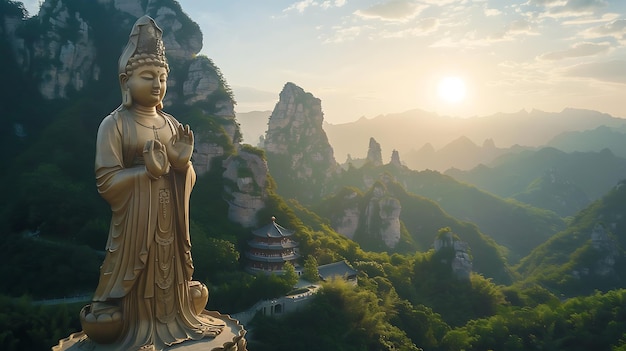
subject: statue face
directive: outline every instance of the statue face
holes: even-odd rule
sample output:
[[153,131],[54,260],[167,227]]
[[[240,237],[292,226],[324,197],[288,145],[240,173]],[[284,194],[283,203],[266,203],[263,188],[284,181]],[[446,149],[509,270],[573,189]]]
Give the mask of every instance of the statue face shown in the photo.
[[125,82],[131,94],[133,103],[146,107],[156,107],[162,100],[165,95],[167,87],[167,72],[166,68],[152,65],[145,65],[139,67],[133,71],[132,75],[124,77],[125,75],[122,76],[122,82]]

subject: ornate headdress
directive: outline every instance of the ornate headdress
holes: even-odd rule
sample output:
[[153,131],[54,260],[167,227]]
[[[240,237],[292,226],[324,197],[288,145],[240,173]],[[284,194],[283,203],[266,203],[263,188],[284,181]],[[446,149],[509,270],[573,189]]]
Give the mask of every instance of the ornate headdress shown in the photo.
[[[122,74],[130,76],[135,69],[143,65],[153,65],[163,67],[169,72],[169,67],[165,55],[165,51],[162,39],[162,31],[151,17],[147,16],[141,16],[135,23],[129,36],[129,40],[119,59],[118,66],[118,71],[121,80]],[[122,100],[122,105],[128,108],[132,105],[132,97],[127,87],[121,86]],[[161,110],[163,106],[162,102],[156,107]]]
[[162,38],[162,30],[158,27],[153,19],[147,15],[139,18],[135,23],[131,31],[127,45],[119,59],[118,68],[119,73],[132,74],[133,70],[142,65],[151,64],[166,68],[169,73],[169,66],[165,54],[165,50]]

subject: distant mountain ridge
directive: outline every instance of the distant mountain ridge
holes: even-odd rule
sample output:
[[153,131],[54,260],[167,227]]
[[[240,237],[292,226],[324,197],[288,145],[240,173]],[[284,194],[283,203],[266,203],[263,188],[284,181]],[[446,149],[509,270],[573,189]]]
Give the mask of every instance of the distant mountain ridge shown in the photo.
[[606,148],[610,149],[614,153],[618,156],[626,158],[626,125],[623,125],[619,128],[613,128],[603,125],[591,130],[566,132],[556,136],[546,145],[566,152],[585,151],[600,151]]
[[466,169],[470,169],[479,164],[487,164],[501,156],[510,153],[516,153],[534,148],[515,145],[509,148],[498,148],[492,139],[485,139],[481,147],[465,136],[461,136],[438,150],[428,143],[418,150],[412,150],[404,154],[402,158],[408,167],[414,169],[429,169],[443,171],[451,168]]
[[[384,157],[391,154],[392,150],[398,150],[402,159],[410,169],[436,169],[441,171],[454,166],[453,162],[429,164],[427,151],[430,149],[440,153],[437,158],[441,160],[445,159],[444,147],[455,141],[465,143],[466,161],[468,168],[504,153],[507,148],[521,146],[531,148],[545,145],[558,135],[567,132],[583,131],[603,126],[619,128],[626,124],[626,120],[596,111],[567,108],[560,112],[547,112],[536,110],[528,112],[524,110],[514,113],[499,113],[485,117],[451,118],[420,110],[411,110],[405,112],[378,116],[371,119],[362,118],[354,122],[339,124],[324,124],[324,129],[340,163],[349,155],[353,158],[365,157],[369,138],[373,137],[380,143]],[[472,165],[467,157],[469,152],[467,145],[478,153]],[[456,148],[464,148],[456,144]]]
[[[528,112],[524,110],[514,113],[497,113],[492,115],[467,118],[452,118],[417,109],[368,118],[363,117],[353,122],[338,124],[323,123],[323,127],[333,148],[335,157],[341,164],[348,159],[362,159],[366,157],[370,138],[374,138],[381,146],[382,157],[385,162],[389,159],[393,150],[397,150],[402,160],[409,168],[418,170],[429,169],[444,171],[450,168],[470,169],[481,163],[485,164],[506,153],[515,152],[546,146],[567,147],[566,151],[592,151],[583,145],[574,141],[577,134],[601,127],[613,130],[612,138],[608,139],[617,147],[626,143],[615,134],[625,132],[626,120],[601,112],[589,110],[567,108],[559,112],[547,112],[536,110]],[[246,136],[246,142],[254,145],[267,128],[261,129],[262,125],[256,121],[257,129],[250,128],[251,122],[246,122],[247,113],[237,113],[241,118],[242,129],[247,131],[250,137]],[[605,131],[601,129],[591,137],[596,141],[601,139],[600,132]]]
[[534,206],[552,210],[563,216],[571,216],[605,194],[621,180],[626,178],[626,159],[617,156],[610,150],[606,148],[599,152],[573,152],[569,153],[549,147],[534,151],[525,151],[515,154],[511,153],[500,157],[487,166],[482,164],[468,171],[450,169],[444,173],[462,182],[471,183],[484,190],[505,198],[511,197]]

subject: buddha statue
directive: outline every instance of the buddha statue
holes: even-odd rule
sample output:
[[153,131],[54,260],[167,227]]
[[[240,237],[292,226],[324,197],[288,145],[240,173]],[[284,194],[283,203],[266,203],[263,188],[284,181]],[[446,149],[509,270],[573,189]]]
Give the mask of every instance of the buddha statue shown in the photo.
[[194,136],[188,125],[183,126],[172,116],[162,111],[169,70],[162,39],[162,32],[151,17],[145,16],[138,19],[131,31],[128,43],[119,60],[119,79],[122,95],[122,104],[101,121],[97,135],[95,166],[97,188],[100,194],[110,205],[112,214],[104,261],[101,267],[99,281],[91,303],[81,310],[81,321],[85,334],[96,344],[110,345],[114,350],[163,350],[169,346],[191,340],[217,337],[224,327],[224,322],[202,313],[208,299],[208,291],[205,285],[192,280],[193,268],[189,230],[189,199],[196,177],[191,161],[194,144]]

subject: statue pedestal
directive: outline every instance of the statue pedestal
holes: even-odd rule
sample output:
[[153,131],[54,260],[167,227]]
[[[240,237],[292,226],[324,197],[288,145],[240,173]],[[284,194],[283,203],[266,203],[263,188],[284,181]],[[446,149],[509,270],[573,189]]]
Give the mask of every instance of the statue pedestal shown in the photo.
[[[242,325],[236,320],[227,315],[221,314],[215,311],[208,311],[204,310],[201,314],[217,319],[222,320],[226,325],[222,332],[214,338],[207,338],[199,340],[190,340],[168,347],[167,350],[178,351],[247,351],[245,336],[246,332]],[[98,344],[90,340],[83,331],[72,334],[66,338],[59,341],[57,346],[52,347],[52,351],[117,351],[116,345],[106,345]]]

